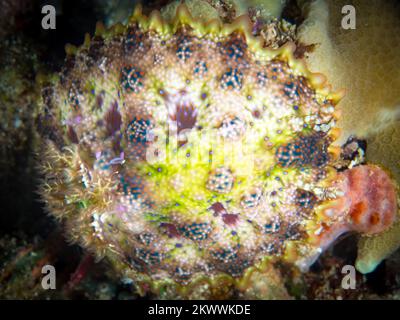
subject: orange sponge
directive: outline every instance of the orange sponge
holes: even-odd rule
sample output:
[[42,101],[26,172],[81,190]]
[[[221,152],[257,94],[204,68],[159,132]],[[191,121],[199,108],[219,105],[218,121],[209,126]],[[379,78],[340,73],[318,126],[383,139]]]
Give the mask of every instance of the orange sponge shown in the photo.
[[392,225],[396,217],[397,204],[396,201],[396,192],[394,184],[386,172],[377,166],[371,165],[359,166],[345,172],[349,188],[347,196],[351,199],[350,215],[351,229],[364,234],[374,234],[382,232]]

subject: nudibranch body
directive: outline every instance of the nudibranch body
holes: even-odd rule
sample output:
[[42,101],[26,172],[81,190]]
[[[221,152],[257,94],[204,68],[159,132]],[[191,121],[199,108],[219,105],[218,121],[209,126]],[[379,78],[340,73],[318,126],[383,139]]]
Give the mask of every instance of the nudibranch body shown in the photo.
[[[162,288],[175,288],[177,296],[185,297],[192,290],[206,284],[210,288],[229,283],[240,290],[249,287],[250,273],[261,269],[272,259],[282,259],[305,268],[341,233],[352,230],[367,233],[379,232],[392,224],[396,211],[394,187],[380,169],[365,167],[359,175],[373,173],[380,177],[376,184],[384,185],[388,193],[368,202],[368,195],[350,196],[348,189],[354,187],[352,175],[335,171],[333,164],[339,152],[333,144],[338,134],[335,124],[338,114],[336,107],[341,95],[331,93],[322,75],[309,73],[303,62],[294,58],[294,45],[288,44],[277,50],[263,49],[261,40],[252,37],[250,23],[244,16],[227,26],[213,20],[206,24],[192,19],[185,7],[181,5],[174,20],[166,23],[156,12],[147,19],[137,9],[127,27],[118,25],[107,31],[98,26],[95,36],[78,49],[69,47],[66,65],[58,80],[43,89],[43,108],[38,124],[40,133],[45,139],[42,166],[45,178],[42,194],[49,211],[65,223],[69,237],[101,257],[106,256],[118,270],[135,281],[140,289],[160,293]],[[368,207],[372,202],[375,207],[372,214]]]

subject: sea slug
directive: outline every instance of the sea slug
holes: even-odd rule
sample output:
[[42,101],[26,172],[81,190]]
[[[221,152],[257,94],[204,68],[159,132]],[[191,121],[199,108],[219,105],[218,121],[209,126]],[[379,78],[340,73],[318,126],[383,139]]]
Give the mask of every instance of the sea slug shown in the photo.
[[127,26],[117,25],[108,30],[99,25],[93,38],[87,36],[82,48],[69,47],[64,69],[56,79],[44,86],[41,113],[38,119],[38,130],[43,140],[40,156],[44,177],[41,193],[49,212],[62,221],[71,240],[79,243],[99,257],[105,257],[126,277],[133,280],[141,292],[173,292],[178,297],[188,297],[194,289],[200,296],[217,288],[236,287],[239,291],[251,286],[251,275],[261,270],[273,259],[280,259],[305,269],[342,233],[352,231],[368,234],[380,233],[388,229],[396,218],[396,188],[386,173],[376,165],[361,166],[339,173],[333,165],[341,150],[333,144],[339,133],[336,124],[339,114],[336,106],[343,94],[331,92],[324,76],[309,72],[303,61],[294,58],[295,44],[289,43],[276,50],[263,48],[262,40],[251,35],[251,23],[246,16],[239,17],[231,24],[223,24],[216,20],[206,22],[193,19],[185,6],[180,6],[173,21],[164,21],[156,11],[146,18],[137,7]]

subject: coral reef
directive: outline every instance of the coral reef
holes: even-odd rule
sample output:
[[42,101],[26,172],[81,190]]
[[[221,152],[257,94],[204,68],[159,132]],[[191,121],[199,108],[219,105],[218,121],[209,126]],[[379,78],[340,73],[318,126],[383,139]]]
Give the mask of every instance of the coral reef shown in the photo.
[[[44,86],[41,112],[38,118],[38,131],[44,142],[40,151],[44,182],[40,191],[48,210],[65,224],[70,240],[79,243],[100,258],[105,257],[127,278],[133,280],[140,294],[151,292],[161,297],[224,298],[241,295],[246,298],[288,297],[277,272],[269,271],[274,260],[294,263],[305,271],[341,233],[353,231],[368,235],[380,234],[390,229],[397,217],[395,186],[385,172],[376,166],[360,166],[338,173],[334,167],[340,152],[333,144],[338,135],[336,106],[342,95],[331,92],[322,75],[310,73],[302,61],[294,58],[295,45],[288,43],[276,50],[263,48],[263,39],[252,36],[252,24],[249,18],[240,17],[231,24],[221,24],[216,20],[207,24],[191,17],[186,6],[179,6],[175,18],[167,24],[156,11],[147,18],[137,9],[127,26],[117,25],[108,30],[98,24],[94,38],[87,36],[83,47],[68,46],[65,66],[58,78]],[[262,284],[259,280],[267,273],[272,275]]]

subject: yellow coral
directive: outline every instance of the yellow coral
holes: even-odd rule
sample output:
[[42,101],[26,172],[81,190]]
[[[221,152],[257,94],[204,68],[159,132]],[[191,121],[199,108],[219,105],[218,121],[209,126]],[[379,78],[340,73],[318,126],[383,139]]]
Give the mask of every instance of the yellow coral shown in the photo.
[[400,164],[399,166],[400,159],[399,154],[399,150],[398,146],[400,142],[400,119],[395,120],[397,121],[393,121],[384,129],[370,134],[368,138],[368,146],[366,155],[368,160],[375,163],[379,163],[385,167],[390,168],[391,172],[398,182],[400,182]]
[[315,50],[308,58],[308,64],[311,70],[328,74],[334,88],[346,88],[346,95],[341,104],[343,115],[339,124],[343,130],[343,134],[339,142],[344,142],[351,133],[359,136],[369,138],[371,142],[371,151],[379,149],[379,153],[369,152],[375,156],[371,160],[379,162],[385,159],[387,164],[394,172],[400,181],[400,173],[398,168],[399,150],[393,150],[385,144],[385,149],[379,147],[380,141],[384,139],[395,142],[400,139],[400,132],[386,129],[388,125],[394,127],[399,124],[398,116],[400,105],[400,72],[399,66],[400,27],[398,16],[399,9],[390,1],[370,1],[366,4],[361,1],[352,1],[355,8],[357,21],[356,30],[345,30],[341,28],[341,8],[349,2],[342,0],[333,2],[318,0],[308,4],[303,4],[303,8],[307,15],[307,19],[299,29],[299,39],[303,42],[308,44],[313,43],[318,45]]
[[[335,1],[325,1],[319,0],[311,3],[306,10],[308,17],[304,24],[299,28],[299,34],[300,40],[306,43],[313,43],[317,44],[316,50],[308,58],[308,63],[311,71],[327,73],[334,88],[346,88],[346,96],[341,103],[343,114],[340,125],[343,129],[342,142],[346,139],[348,135],[369,136],[369,132],[376,131],[377,119],[382,117],[386,114],[395,112],[400,105],[400,97],[398,88],[400,88],[400,71],[398,67],[400,60],[398,53],[400,44],[400,25],[398,21],[398,11],[391,1],[371,1],[367,3],[360,1],[352,1],[356,11],[357,24],[355,30],[344,30],[341,26],[342,13],[341,8],[350,2],[345,0]],[[384,127],[384,121],[377,121]]]
[[359,246],[358,255],[356,263],[356,269],[363,273],[368,273],[374,270],[381,261],[392,254],[400,245],[400,221],[397,221],[390,229],[377,236],[367,237],[362,237],[359,242]]
[[[212,7],[209,3],[205,1],[191,0],[186,0],[185,3],[190,12],[193,17],[204,20],[205,21],[213,19],[218,19],[219,15],[216,9]],[[172,20],[175,16],[176,11],[181,2],[182,1],[176,1],[170,3],[170,4],[161,9],[161,13],[162,17],[168,20]]]

